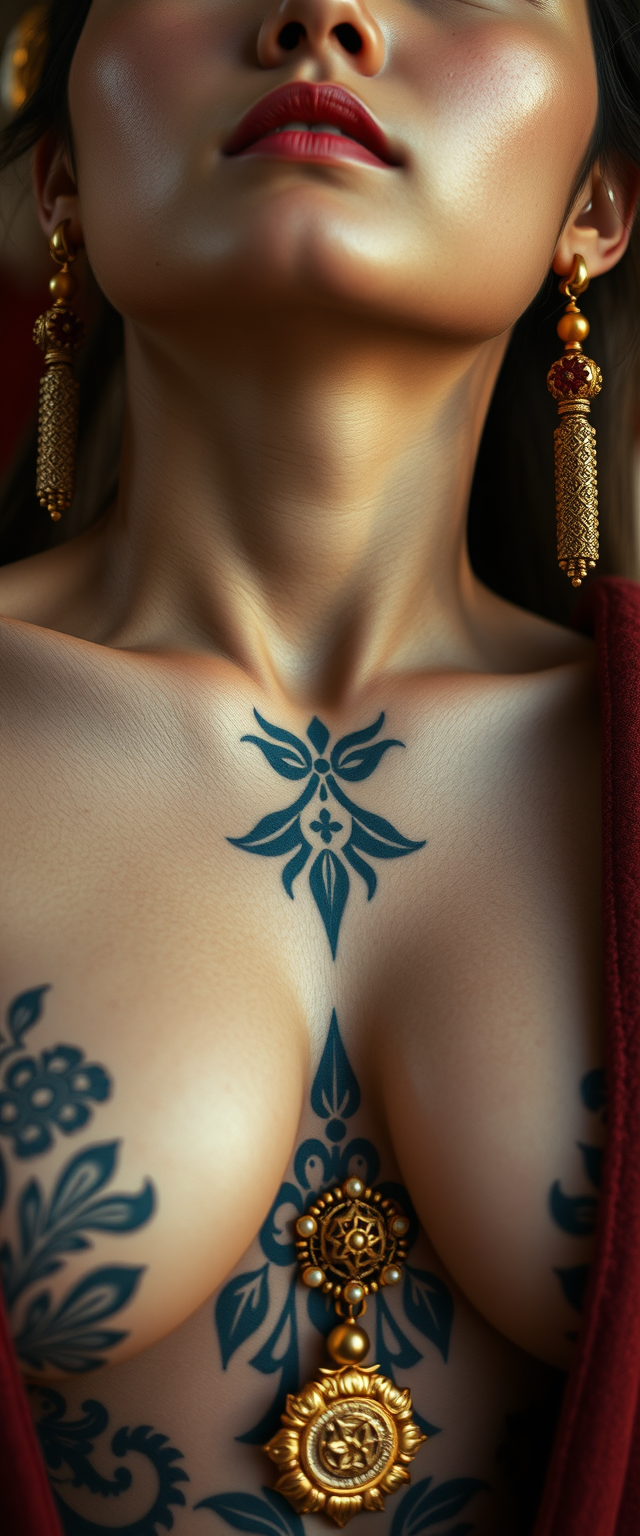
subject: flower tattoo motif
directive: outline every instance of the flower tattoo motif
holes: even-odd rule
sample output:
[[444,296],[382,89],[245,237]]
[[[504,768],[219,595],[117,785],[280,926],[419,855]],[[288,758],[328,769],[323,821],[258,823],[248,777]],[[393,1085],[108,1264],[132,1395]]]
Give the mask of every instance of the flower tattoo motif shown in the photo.
[[[5,1067],[0,1083],[0,1137],[11,1141],[13,1155],[24,1160],[39,1156],[53,1147],[56,1130],[68,1136],[87,1125],[93,1113],[92,1105],[104,1103],[110,1096],[113,1084],[103,1066],[87,1062],[82,1051],[70,1045],[62,1044],[36,1055],[26,1054],[25,1035],[40,1022],[49,986],[42,986],[21,994],[12,1002],[7,1013],[7,1037],[0,1033],[0,1066]],[[0,1158],[0,1206],[4,1189],[3,1165]]]
[[[365,858],[392,859],[406,856],[424,847],[426,842],[407,839],[388,820],[356,805],[336,781],[361,782],[372,775],[384,754],[392,747],[404,747],[404,743],[396,739],[374,741],[384,724],[384,713],[369,727],[340,738],[326,757],[330,734],[326,726],[315,716],[305,733],[316,754],[315,758],[305,742],[293,734],[268,722],[254,709],[255,718],[268,739],[252,734],[241,738],[258,746],[271,766],[284,779],[308,782],[296,800],[284,809],[265,816],[243,837],[227,839],[232,845],[265,858],[293,854],[282,871],[282,881],[288,896],[294,900],[293,883],[314,851],[302,827],[301,814],[317,795],[322,803],[331,797],[351,819],[350,835],[340,849],[326,846],[317,853],[309,872],[309,886],[321,916],[335,961],[340,927],[350,888],[347,862],[363,881],[370,901],[377,887],[377,874]],[[345,824],[334,820],[326,806],[308,827],[328,846]]]
[[29,1158],[47,1151],[53,1143],[52,1125],[67,1135],[83,1127],[91,1117],[90,1103],[103,1103],[110,1095],[110,1080],[101,1066],[86,1063],[80,1050],[63,1045],[44,1052],[38,1057],[27,1057],[13,1063],[6,1073],[3,1090],[0,1094],[0,1136],[12,1138],[14,1154],[18,1157]]
[[319,819],[311,823],[311,829],[318,832],[325,843],[328,844],[332,841],[333,834],[342,830],[343,824],[339,822],[332,821],[330,812],[324,807],[319,814]]

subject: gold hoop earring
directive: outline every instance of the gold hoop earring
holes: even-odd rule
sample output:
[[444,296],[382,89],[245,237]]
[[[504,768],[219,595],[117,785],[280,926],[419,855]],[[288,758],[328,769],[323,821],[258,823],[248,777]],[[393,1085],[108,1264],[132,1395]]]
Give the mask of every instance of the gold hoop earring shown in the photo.
[[84,326],[76,314],[65,305],[78,291],[77,279],[69,269],[77,258],[77,251],[68,244],[66,233],[69,220],[59,225],[49,243],[50,253],[59,270],[48,285],[54,301],[53,307],[37,319],[34,330],[34,342],[44,352],[47,371],[41,381],[39,399],[37,477],[37,495],[41,506],[47,509],[53,521],[58,521],[71,502],[74,490],[78,419],[78,385],[72,373],[75,354],[84,341]]
[[554,432],[558,564],[577,588],[590,570],[595,568],[599,553],[596,444],[595,428],[589,423],[590,400],[601,391],[602,375],[597,363],[583,354],[581,344],[589,334],[589,322],[579,311],[575,300],[588,288],[589,278],[584,258],[576,253],[570,275],[560,282],[560,291],[570,300],[557,327],[558,336],[565,342],[564,355],[552,365],[547,376],[547,387],[558,404],[560,423]]

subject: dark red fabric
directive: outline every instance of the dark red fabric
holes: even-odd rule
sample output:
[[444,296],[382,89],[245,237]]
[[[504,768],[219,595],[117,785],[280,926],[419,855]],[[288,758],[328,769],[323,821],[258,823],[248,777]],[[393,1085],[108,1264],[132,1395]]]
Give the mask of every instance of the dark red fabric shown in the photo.
[[3,1536],[61,1536],[60,1528],[25,1394],[19,1376],[4,1313],[0,1305],[0,1531]]
[[569,1378],[535,1536],[640,1536],[640,1155],[640,587],[631,582],[605,578],[593,584],[579,611],[580,626],[593,633],[597,644],[602,728],[603,890],[605,982],[606,1065],[608,1094],[607,1140],[596,1259],[592,1269],[577,1359]]
[[[603,751],[603,871],[608,1107],[608,1131],[596,1257],[592,1269],[577,1357],[569,1378],[535,1536],[640,1536],[640,586],[620,579],[595,581],[581,607],[580,626],[594,634],[598,649]],[[61,1536],[5,1325],[0,1318],[0,1530],[3,1536]]]

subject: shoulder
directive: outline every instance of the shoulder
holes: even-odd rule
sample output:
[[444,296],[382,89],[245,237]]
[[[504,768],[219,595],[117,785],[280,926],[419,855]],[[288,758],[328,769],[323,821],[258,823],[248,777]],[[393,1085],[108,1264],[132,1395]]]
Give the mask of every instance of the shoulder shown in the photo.
[[481,660],[481,670],[491,674],[521,675],[524,679],[527,675],[547,672],[594,660],[594,645],[587,626],[583,631],[550,620],[518,606],[490,591],[474,577],[467,595],[466,612],[467,622]]
[[101,519],[88,530],[57,547],[0,567],[0,616],[72,635],[85,633],[92,604],[96,578],[101,562],[105,519]]

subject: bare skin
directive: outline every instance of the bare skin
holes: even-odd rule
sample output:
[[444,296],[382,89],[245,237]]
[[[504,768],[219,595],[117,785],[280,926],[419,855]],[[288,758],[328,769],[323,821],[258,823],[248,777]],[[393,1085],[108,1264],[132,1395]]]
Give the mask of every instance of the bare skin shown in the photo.
[[[57,1301],[97,1263],[148,1266],[102,1371],[64,1379],[56,1368],[26,1374],[61,1388],[73,1417],[87,1397],[106,1404],[112,1425],[151,1423],[185,1453],[187,1504],[174,1510],[176,1536],[193,1536],[216,1516],[193,1505],[230,1488],[257,1492],[271,1477],[262,1452],[237,1440],[270,1405],[274,1383],[248,1365],[273,1326],[275,1311],[222,1372],[210,1298],[233,1276],[265,1263],[257,1237],[302,1140],[319,1134],[308,1099],[334,1009],[362,1103],[348,1131],[376,1145],[383,1178],[404,1182],[422,1225],[411,1263],[440,1277],[455,1301],[449,1361],[422,1340],[422,1362],[397,1374],[438,1431],[418,1455],[413,1478],[477,1478],[487,1484],[472,1512],[479,1536],[514,1536],[512,1494],[496,1459],[507,1417],[543,1402],[553,1368],[569,1368],[577,1319],[554,1270],[589,1263],[591,1239],[567,1235],[548,1214],[551,1185],[587,1193],[577,1144],[599,1140],[579,1083],[602,1062],[599,860],[599,734],[591,644],[495,598],[470,572],[464,524],[475,453],[510,329],[551,266],[564,273],[579,250],[595,278],[624,253],[631,209],[629,188],[605,186],[596,165],[566,218],[566,206],[593,127],[597,88],[582,0],[418,9],[398,0],[289,0],[266,14],[251,0],[94,0],[70,75],[75,168],[52,138],[40,144],[35,171],[43,226],[49,234],[64,217],[126,323],[128,409],[119,504],[96,527],[64,547],[0,572],[2,699],[2,1008],[28,987],[51,985],[36,1050],[67,1040],[106,1067],[116,1088],[87,1127],[57,1140],[37,1169],[12,1158],[0,1233],[15,1245],[19,1196],[32,1174],[49,1194],[73,1151],[120,1139],[119,1188],[134,1191],[150,1176],[158,1195],[154,1218],[128,1237],[99,1235],[46,1284]],[[244,737],[256,727],[252,710],[302,739],[316,714],[336,739],[386,714],[385,731],[404,742],[358,790],[360,802],[427,847],[383,869],[372,905],[354,884],[335,960],[304,880],[289,902],[274,861],[253,859],[227,842],[285,803],[282,782]],[[291,79],[339,82],[364,102],[390,138],[393,167],[226,158],[221,149],[244,111],[274,86]],[[301,1373],[315,1371],[323,1356],[300,1299]],[[65,1487],[66,1502],[95,1522],[95,1495]],[[134,1494],[110,1514],[114,1528],[136,1517]],[[283,1305],[286,1275],[273,1269],[272,1308]],[[351,54],[334,30],[347,23],[362,41]],[[291,20],[303,30],[293,51],[278,42]]]

